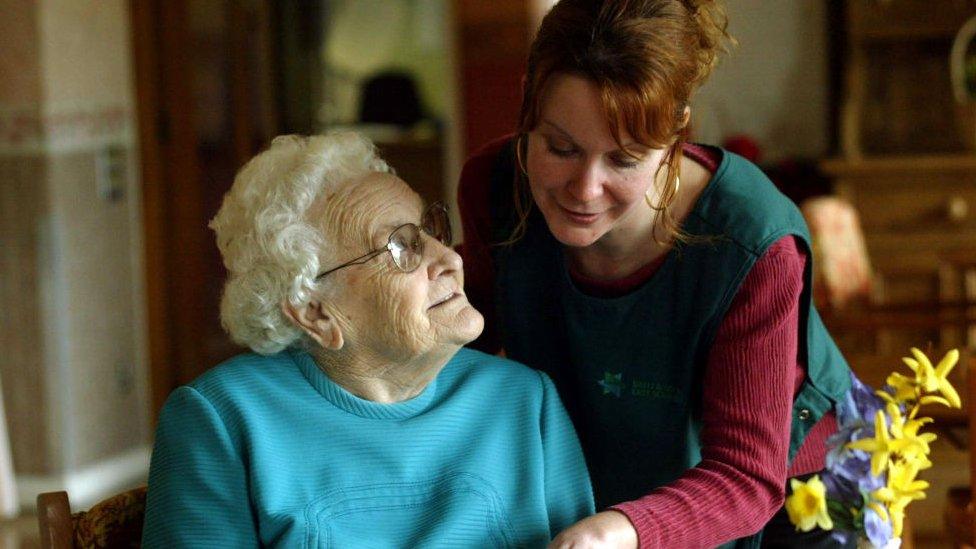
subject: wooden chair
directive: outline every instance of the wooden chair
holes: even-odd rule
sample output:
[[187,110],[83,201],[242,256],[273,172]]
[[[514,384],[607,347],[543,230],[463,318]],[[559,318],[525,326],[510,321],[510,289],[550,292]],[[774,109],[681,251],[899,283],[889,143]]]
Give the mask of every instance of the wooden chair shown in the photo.
[[103,548],[135,548],[140,547],[145,507],[146,487],[141,487],[115,495],[102,501],[87,511],[71,514],[68,495],[65,491],[44,493],[37,497],[38,518],[41,544],[42,549]]

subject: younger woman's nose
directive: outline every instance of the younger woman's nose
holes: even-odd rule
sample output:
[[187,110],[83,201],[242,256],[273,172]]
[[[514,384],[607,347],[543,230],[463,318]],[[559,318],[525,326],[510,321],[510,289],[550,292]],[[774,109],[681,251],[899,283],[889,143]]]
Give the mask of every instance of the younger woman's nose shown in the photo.
[[574,199],[580,203],[587,203],[599,197],[603,192],[604,179],[602,169],[597,162],[591,162],[581,165],[580,169],[568,184],[567,189],[569,193]]

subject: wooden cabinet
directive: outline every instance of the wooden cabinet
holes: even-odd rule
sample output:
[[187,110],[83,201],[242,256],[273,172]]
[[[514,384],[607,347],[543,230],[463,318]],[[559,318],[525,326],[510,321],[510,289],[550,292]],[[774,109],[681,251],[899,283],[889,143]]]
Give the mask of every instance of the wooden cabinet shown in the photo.
[[893,352],[909,344],[923,346],[929,343],[941,348],[960,346],[976,347],[976,330],[967,318],[974,317],[970,308],[976,308],[976,155],[945,157],[903,157],[827,161],[821,167],[833,177],[835,193],[852,203],[859,212],[874,273],[870,306],[911,316],[908,322],[899,322],[896,316],[884,316],[885,325],[863,331],[836,334],[843,349],[854,352]]
[[950,51],[958,30],[976,13],[976,0],[848,0],[845,5],[847,49],[842,69],[844,85],[839,124],[841,157],[824,161],[821,169],[832,178],[835,192],[852,203],[859,213],[874,274],[871,302],[860,310],[827,312],[824,317],[835,325],[834,333],[843,351],[850,353],[896,353],[911,345],[945,348],[957,346],[976,347],[976,157],[974,134],[976,112],[970,106],[958,104],[953,94],[949,63]]
[[846,24],[842,31],[847,47],[843,63],[843,99],[841,107],[840,140],[843,157],[848,158],[912,154],[948,154],[972,151],[976,145],[974,134],[976,112],[971,106],[956,104],[950,72],[950,52],[958,32],[969,18],[976,15],[976,0],[847,0],[845,7]]
[[873,39],[916,40],[930,38],[941,38],[954,35],[965,20],[973,14],[976,3],[971,0],[849,0],[847,4],[848,14],[848,27],[853,38],[861,39]]

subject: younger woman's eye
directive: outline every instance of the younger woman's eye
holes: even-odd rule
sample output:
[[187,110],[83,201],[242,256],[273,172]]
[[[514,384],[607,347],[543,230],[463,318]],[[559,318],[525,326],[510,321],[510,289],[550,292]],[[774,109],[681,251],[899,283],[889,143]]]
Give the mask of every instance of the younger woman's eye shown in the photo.
[[566,158],[574,155],[576,151],[574,147],[570,146],[563,146],[561,147],[551,142],[547,142],[547,148],[550,153],[560,157]]
[[613,155],[610,159],[613,165],[618,168],[624,169],[628,169],[636,167],[639,163],[639,160],[627,155]]

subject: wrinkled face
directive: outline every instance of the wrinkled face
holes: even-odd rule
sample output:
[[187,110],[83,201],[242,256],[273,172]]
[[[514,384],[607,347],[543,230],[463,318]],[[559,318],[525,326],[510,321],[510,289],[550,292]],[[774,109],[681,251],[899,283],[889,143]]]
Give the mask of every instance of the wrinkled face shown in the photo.
[[[396,266],[390,253],[382,253],[363,264],[346,267],[328,275],[322,282],[329,285],[329,303],[343,331],[345,343],[352,352],[362,352],[402,362],[466,344],[476,338],[483,328],[483,316],[469,304],[463,290],[462,260],[458,254],[429,235],[422,233],[424,252],[420,267],[407,274]],[[421,224],[423,205],[420,198],[405,182],[390,174],[373,173],[320,200],[320,212],[313,208],[312,215],[321,215],[324,233],[338,246],[322,266],[328,268],[361,256],[372,250],[384,248],[392,231],[404,223]]]
[[650,149],[636,142],[624,131],[620,137],[627,150],[621,150],[611,135],[603,109],[599,89],[586,79],[571,75],[554,75],[547,87],[542,100],[539,125],[528,135],[526,166],[531,192],[553,235],[566,246],[586,247],[605,238],[637,231],[653,223],[654,213],[647,206],[644,195],[649,191],[652,203],[659,203],[654,184],[655,174],[665,154],[665,149]]

